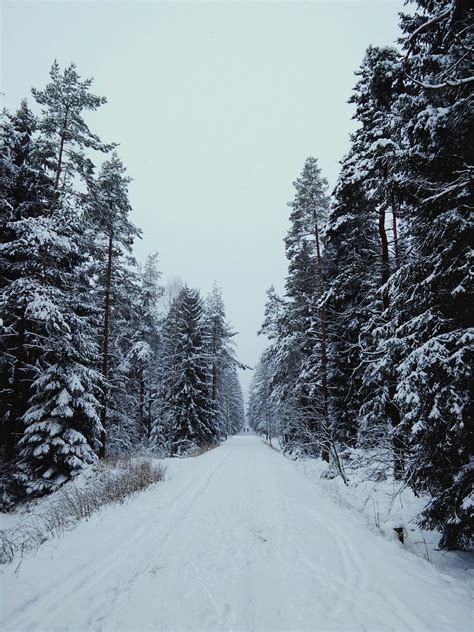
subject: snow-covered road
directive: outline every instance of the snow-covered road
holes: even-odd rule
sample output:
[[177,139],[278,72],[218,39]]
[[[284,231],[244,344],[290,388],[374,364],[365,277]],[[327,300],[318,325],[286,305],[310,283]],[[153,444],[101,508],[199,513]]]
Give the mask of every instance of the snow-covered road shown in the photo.
[[441,574],[428,563],[403,550],[402,546],[369,532],[358,516],[332,502],[290,462],[254,436],[238,436],[200,457],[170,462],[167,480],[123,506],[111,508],[58,539],[44,544],[37,553],[24,559],[16,575],[15,563],[4,568],[1,579],[2,630],[220,630],[366,630],[467,631],[472,623],[472,608],[466,587]]

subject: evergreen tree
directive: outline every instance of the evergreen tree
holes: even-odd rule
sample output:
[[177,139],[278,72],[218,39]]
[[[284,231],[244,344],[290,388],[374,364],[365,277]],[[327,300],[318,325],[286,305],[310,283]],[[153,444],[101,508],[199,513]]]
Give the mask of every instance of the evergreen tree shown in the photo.
[[108,424],[110,380],[110,353],[111,321],[114,315],[129,302],[131,274],[127,267],[130,262],[127,256],[131,251],[135,237],[140,236],[140,231],[129,221],[130,205],[128,198],[128,187],[130,180],[125,174],[125,169],[117,154],[114,152],[109,160],[104,162],[97,179],[89,179],[87,199],[87,216],[97,235],[96,256],[99,265],[98,276],[98,286],[101,296],[102,307],[101,340],[101,371],[104,381],[103,393],[101,403],[101,422],[104,429],[101,439],[101,456],[105,456],[106,446],[106,429]]
[[[74,323],[69,317],[64,323],[55,318],[55,324],[64,327],[55,350],[56,361],[45,368],[33,384],[33,395],[30,401],[31,405],[23,417],[26,429],[20,443],[22,461],[17,479],[22,483],[29,494],[53,491],[82,470],[84,466],[95,462],[102,427],[98,415],[99,405],[97,397],[100,381],[97,373],[91,366],[96,358],[96,349],[91,345],[90,336],[84,335],[84,322]],[[68,333],[67,329],[76,331],[76,335]]]
[[365,230],[371,235],[375,223],[377,232],[377,242],[373,241],[375,259],[367,252],[365,264],[372,264],[372,275],[366,278],[367,289],[371,289],[372,299],[365,311],[367,318],[360,322],[359,351],[365,371],[360,384],[360,399],[356,404],[362,401],[359,435],[365,444],[384,443],[387,451],[392,453],[395,477],[401,480],[403,476],[406,447],[401,425],[399,409],[395,401],[396,377],[391,356],[394,351],[384,344],[387,328],[391,328],[390,299],[387,283],[399,264],[400,257],[399,222],[401,203],[399,168],[403,142],[400,136],[397,111],[395,106],[397,95],[401,88],[401,63],[399,53],[394,49],[369,47],[357,75],[359,78],[350,101],[356,105],[355,119],[361,124],[352,137],[350,164],[352,185],[357,186],[369,205],[365,213]]
[[173,303],[164,325],[166,381],[166,414],[168,421],[172,454],[183,455],[191,449],[216,442],[219,434],[212,405],[211,390],[211,368],[206,349],[206,335],[203,303],[198,291],[184,286]]
[[276,420],[277,416],[276,408],[273,403],[272,398],[272,374],[270,358],[268,352],[262,355],[258,363],[250,385],[248,405],[248,415],[250,427],[260,434],[264,434],[267,440],[271,442],[272,438],[277,432]]
[[[82,219],[71,196],[57,194],[51,169],[51,148],[53,144],[41,125],[37,124],[23,103],[20,111],[3,132],[8,139],[9,152],[5,156],[2,184],[5,188],[6,222],[2,237],[2,256],[9,271],[2,294],[2,312],[8,313],[5,320],[7,344],[12,344],[12,352],[7,363],[7,382],[11,396],[6,416],[10,428],[7,434],[6,449],[9,459],[15,458],[17,470],[16,479],[31,493],[53,489],[80,469],[81,465],[94,461],[98,426],[96,397],[100,381],[90,364],[95,352],[91,326],[92,310],[87,296],[88,280],[85,271],[87,252]],[[19,454],[15,448],[16,439],[22,435]]]
[[352,446],[356,444],[359,428],[359,411],[363,402],[361,396],[364,374],[362,352],[360,341],[361,328],[370,320],[377,284],[375,274],[378,247],[376,223],[372,215],[372,206],[363,187],[363,181],[357,178],[358,165],[350,153],[343,162],[326,228],[325,243],[328,262],[327,285],[324,300],[328,321],[328,351],[329,413],[331,434],[336,443]]
[[327,181],[323,178],[316,159],[310,157],[306,160],[301,176],[294,182],[295,198],[289,205],[292,210],[290,217],[290,229],[285,240],[286,251],[289,262],[289,275],[287,281],[287,293],[291,300],[289,305],[290,319],[294,321],[300,334],[299,348],[302,352],[302,361],[299,378],[303,415],[307,420],[307,433],[310,449],[320,451],[323,459],[328,460],[329,456],[326,438],[328,427],[327,336],[326,310],[320,303],[324,289],[323,231],[327,217],[329,202],[327,194]]
[[50,203],[51,212],[60,197],[60,193],[64,194],[73,183],[73,179],[78,173],[84,176],[91,176],[93,165],[87,152],[91,150],[104,152],[112,149],[113,145],[104,144],[89,128],[84,119],[84,111],[94,111],[107,102],[106,98],[93,95],[90,91],[93,80],[89,78],[82,81],[74,63],[62,71],[56,60],[50,69],[50,81],[43,90],[32,88],[32,93],[37,103],[43,107],[40,127],[49,146],[49,166],[53,173],[53,193]]
[[402,191],[410,207],[410,232],[412,252],[389,286],[394,306],[395,334],[386,344],[395,346],[402,360],[398,365],[399,380],[396,397],[402,413],[402,423],[410,442],[410,457],[407,479],[416,491],[430,491],[432,500],[422,515],[422,524],[442,530],[441,546],[448,548],[468,548],[472,545],[473,531],[472,463],[473,431],[470,409],[472,342],[469,264],[471,253],[469,247],[473,200],[471,165],[473,161],[473,124],[472,93],[474,69],[471,55],[473,10],[469,3],[434,0],[417,0],[415,12],[402,18],[406,87],[398,102],[406,145],[403,157]]
[[231,369],[240,366],[235,356],[232,339],[236,335],[226,320],[225,308],[221,292],[215,283],[213,289],[206,301],[205,315],[207,334],[207,345],[212,374],[211,383],[211,396],[216,422],[220,430],[220,435],[225,438],[229,434],[228,413],[228,404],[225,390],[225,380],[232,375]]
[[158,393],[158,383],[160,376],[157,366],[159,361],[160,335],[160,325],[158,315],[158,302],[164,291],[159,284],[160,274],[157,269],[157,254],[148,256],[144,266],[140,271],[140,284],[133,305],[132,329],[128,338],[128,349],[123,360],[120,365],[120,370],[127,378],[126,388],[130,395],[130,404],[128,412],[128,416],[135,421],[137,434],[140,439],[146,441],[150,438]]
[[52,193],[52,181],[48,175],[42,152],[42,146],[36,134],[37,121],[24,100],[17,113],[13,115],[3,111],[1,130],[0,178],[1,196],[0,266],[3,272],[0,278],[1,297],[0,302],[1,330],[2,335],[1,374],[1,435],[7,461],[12,462],[17,456],[16,446],[23,427],[21,419],[27,408],[31,384],[36,374],[35,365],[42,348],[41,333],[30,316],[29,307],[42,283],[44,263],[41,257],[47,238],[52,237],[50,230],[52,222],[48,218],[48,206]]
[[222,371],[219,401],[219,408],[221,412],[221,418],[220,427],[224,426],[226,436],[240,432],[244,426],[245,418],[243,396],[236,368],[235,366],[228,366]]

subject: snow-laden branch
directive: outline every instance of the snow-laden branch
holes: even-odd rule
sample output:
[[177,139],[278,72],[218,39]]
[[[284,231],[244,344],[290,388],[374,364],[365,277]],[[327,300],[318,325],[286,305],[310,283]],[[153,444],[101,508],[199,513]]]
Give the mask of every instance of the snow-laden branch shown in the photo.
[[448,87],[458,87],[469,84],[474,82],[474,76],[468,77],[462,79],[454,80],[447,80],[441,83],[436,84],[432,84],[420,81],[412,77],[405,72],[405,76],[411,81],[425,89],[431,90],[435,90],[442,89]]
[[430,28],[435,24],[443,20],[451,14],[451,7],[424,23],[419,27],[411,34],[407,40],[407,45],[410,46],[416,38],[416,37]]

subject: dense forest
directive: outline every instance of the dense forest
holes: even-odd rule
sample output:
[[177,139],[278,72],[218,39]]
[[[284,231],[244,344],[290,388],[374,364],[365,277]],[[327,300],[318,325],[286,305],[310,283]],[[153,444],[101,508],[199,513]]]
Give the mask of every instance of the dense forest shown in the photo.
[[[471,253],[473,180],[472,11],[467,1],[417,0],[413,12],[401,15],[400,47],[369,47],[357,72],[352,97],[356,127],[332,194],[316,158],[308,157],[295,183],[284,247],[289,266],[284,296],[269,288],[261,333],[270,341],[255,370],[248,401],[248,422],[258,433],[279,437],[284,452],[293,457],[320,457],[347,483],[351,468],[363,468],[374,481],[388,476],[429,499],[418,523],[441,533],[441,547],[467,549],[473,544],[473,432],[470,403],[472,387]],[[24,99],[16,112],[2,112],[0,167],[0,417],[2,506],[7,509],[19,500],[54,491],[98,459],[115,454],[153,454],[159,457],[191,455],[215,445],[244,426],[244,405],[237,371],[245,367],[238,361],[220,289],[216,285],[208,297],[176,279],[163,284],[155,253],[139,265],[132,250],[142,231],[131,222],[130,181],[114,143],[104,143],[85,123],[107,100],[92,93],[92,79],[82,79],[74,64],[62,69],[55,61],[46,87],[32,90],[33,110]]]
[[161,456],[193,454],[217,443],[244,426],[244,409],[233,343],[234,332],[227,321],[224,303],[217,285],[206,299],[176,278],[162,287],[155,253],[140,266],[133,257],[133,246],[141,231],[130,221],[129,178],[113,144],[105,144],[89,128],[84,118],[107,101],[91,93],[91,79],[82,80],[74,64],[64,69],[54,62],[46,88],[31,90],[39,113],[35,115],[24,99],[15,113],[3,112],[1,124],[0,331],[0,388],[2,495],[0,501],[7,509],[15,500],[53,491],[88,465],[109,454],[149,452]]
[[470,403],[473,329],[470,310],[471,214],[473,195],[473,52],[472,9],[466,1],[417,0],[413,12],[401,16],[400,49],[369,47],[358,71],[352,97],[357,125],[332,196],[315,158],[309,157],[294,184],[295,196],[290,203],[290,227],[284,243],[289,266],[284,297],[270,288],[262,331],[270,340],[254,375],[249,402],[249,424],[267,436],[280,435],[284,451],[292,455],[321,456],[346,480],[348,467],[365,468],[374,481],[389,475],[430,499],[419,519],[421,526],[440,530],[443,548],[470,548],[473,536],[473,430]]

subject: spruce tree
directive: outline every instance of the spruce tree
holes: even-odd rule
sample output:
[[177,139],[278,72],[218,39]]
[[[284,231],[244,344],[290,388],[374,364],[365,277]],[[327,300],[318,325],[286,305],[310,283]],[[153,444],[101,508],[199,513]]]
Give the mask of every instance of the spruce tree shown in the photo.
[[[82,83],[73,65],[62,74],[56,62],[51,71],[51,81],[43,91],[33,89],[33,95],[43,109],[37,124],[29,160],[34,169],[48,178],[47,186],[30,190],[36,201],[33,218],[27,204],[18,206],[15,229],[23,232],[20,243],[27,254],[27,263],[21,272],[20,284],[23,289],[21,329],[26,349],[18,366],[33,368],[35,380],[28,389],[29,406],[22,416],[24,432],[20,445],[18,480],[32,493],[51,490],[96,458],[94,451],[98,448],[97,436],[100,428],[97,397],[100,386],[100,377],[94,369],[97,353],[93,326],[94,308],[90,300],[91,279],[87,271],[90,252],[80,199],[75,190],[76,179],[92,171],[92,162],[86,151],[107,149],[89,129],[82,118],[83,110],[96,110],[105,100],[90,94],[90,79]],[[34,331],[32,342],[29,332]]]
[[142,443],[147,442],[151,434],[158,394],[158,383],[160,376],[158,368],[160,348],[160,326],[158,312],[158,303],[164,291],[159,284],[160,274],[157,269],[157,255],[153,254],[148,256],[144,265],[140,270],[139,286],[132,306],[133,311],[130,330],[127,337],[128,346],[119,368],[128,381],[125,387],[129,394],[128,416],[136,422],[136,432]]
[[28,310],[42,281],[44,263],[40,257],[51,223],[48,219],[48,207],[52,192],[53,182],[49,176],[37,134],[37,120],[28,107],[26,101],[22,102],[17,114],[2,113],[1,135],[0,175],[1,199],[0,261],[2,272],[0,279],[1,298],[0,305],[2,344],[1,365],[1,416],[3,420],[1,435],[7,461],[12,462],[17,456],[17,443],[23,428],[21,419],[27,408],[31,384],[36,374],[35,365],[42,348],[41,333],[29,315]]
[[273,402],[272,393],[272,375],[271,360],[268,351],[261,356],[255,370],[251,383],[249,392],[248,409],[249,424],[257,433],[262,434],[271,442],[272,437],[276,432],[276,426],[277,412]]
[[471,253],[469,246],[473,201],[472,178],[474,121],[472,99],[474,69],[471,55],[473,10],[469,3],[417,0],[414,13],[402,17],[405,89],[398,102],[406,145],[403,156],[402,191],[410,207],[410,233],[412,252],[391,283],[397,329],[389,343],[396,346],[403,360],[397,365],[399,380],[396,398],[401,409],[403,426],[410,441],[410,456],[407,479],[417,492],[428,491],[433,497],[422,515],[422,525],[442,530],[441,546],[448,548],[469,548],[472,544],[474,521],[472,495],[473,430],[470,408],[472,345],[471,311],[472,297],[468,270]]
[[[102,305],[102,317],[100,338],[101,352],[101,364],[100,368],[104,382],[101,404],[101,422],[104,429],[101,439],[101,457],[106,453],[106,430],[108,422],[108,414],[110,387],[110,353],[112,317],[130,298],[130,292],[124,294],[125,287],[129,286],[133,275],[126,269],[131,260],[126,258],[131,251],[134,240],[141,232],[128,220],[131,209],[128,197],[128,186],[131,180],[125,174],[126,170],[115,151],[109,160],[104,162],[97,179],[90,178],[88,182],[88,192],[86,200],[87,208],[86,216],[96,232],[96,257],[98,261],[98,288]],[[117,294],[125,297],[122,302]]]
[[207,339],[207,349],[211,365],[212,376],[211,381],[211,398],[217,425],[220,430],[220,435],[224,438],[229,434],[228,413],[228,407],[225,392],[225,379],[232,375],[231,370],[238,366],[244,366],[237,362],[233,345],[233,338],[236,334],[231,328],[226,319],[225,308],[220,289],[214,284],[212,292],[207,298],[205,306],[205,315]]
[[2,310],[5,314],[6,345],[12,345],[12,353],[7,356],[7,425],[6,451],[9,458],[15,460],[16,480],[30,493],[49,491],[74,474],[85,464],[94,461],[98,426],[96,397],[100,383],[99,377],[90,366],[94,361],[95,350],[92,327],[92,308],[88,299],[89,282],[85,270],[88,251],[84,238],[85,228],[74,197],[64,191],[60,196],[55,188],[52,155],[53,139],[46,135],[41,118],[39,125],[23,103],[19,112],[3,130],[10,151],[4,155],[2,184],[5,193],[6,221],[2,235],[2,256],[7,272],[2,293]]
[[343,161],[326,227],[325,242],[328,264],[326,290],[324,300],[328,323],[328,379],[330,387],[329,412],[331,435],[338,444],[344,446],[355,446],[358,438],[359,426],[359,411],[363,402],[361,395],[364,373],[364,367],[360,339],[361,329],[370,319],[378,284],[375,274],[378,248],[376,223],[372,215],[372,206],[363,187],[363,180],[357,177],[358,165],[350,153]]
[[225,435],[235,434],[241,431],[244,425],[245,420],[243,396],[236,368],[235,366],[228,366],[223,371],[221,377],[221,384],[219,398],[219,408],[221,412],[221,420],[219,426],[225,428]]
[[327,440],[329,395],[327,376],[327,320],[324,306],[320,303],[324,290],[324,281],[323,234],[328,212],[329,200],[327,193],[327,181],[323,178],[316,159],[309,157],[306,161],[300,177],[294,182],[295,198],[289,205],[292,210],[290,216],[290,229],[285,240],[286,251],[289,262],[289,276],[287,280],[287,293],[293,302],[290,309],[297,321],[301,337],[300,349],[303,351],[302,364],[299,378],[302,404],[308,421],[308,437],[311,446],[316,446],[324,460],[329,460]]
[[361,324],[360,340],[361,362],[366,366],[360,390],[362,403],[360,419],[360,437],[367,445],[384,443],[384,450],[392,455],[394,471],[397,480],[403,478],[406,443],[401,425],[399,408],[395,400],[397,378],[392,356],[396,349],[385,344],[387,333],[392,325],[388,281],[399,265],[401,248],[399,236],[399,218],[401,211],[401,195],[399,183],[400,156],[404,144],[399,132],[399,123],[396,106],[397,95],[401,88],[401,62],[399,53],[393,48],[368,47],[361,66],[357,73],[358,79],[350,102],[356,105],[354,118],[361,124],[352,137],[351,160],[353,174],[352,183],[358,186],[371,207],[366,214],[367,230],[371,231],[369,224],[375,223],[377,232],[376,258],[372,270],[372,279],[367,279],[368,288],[376,289],[369,310],[373,315]]
[[164,326],[166,381],[166,408],[172,455],[183,455],[194,448],[217,442],[219,434],[212,403],[211,376],[211,362],[206,350],[206,334],[204,316],[204,306],[198,291],[184,286],[173,303]]

